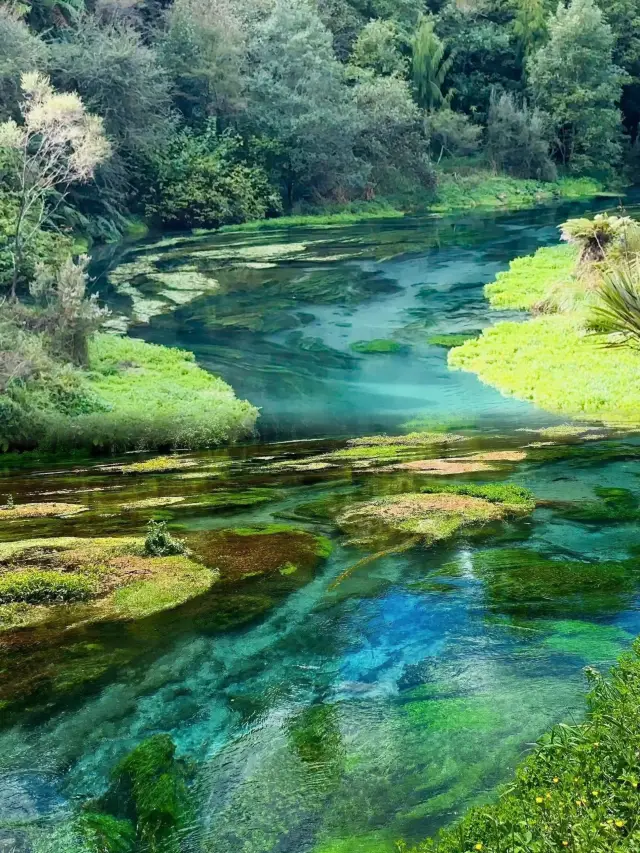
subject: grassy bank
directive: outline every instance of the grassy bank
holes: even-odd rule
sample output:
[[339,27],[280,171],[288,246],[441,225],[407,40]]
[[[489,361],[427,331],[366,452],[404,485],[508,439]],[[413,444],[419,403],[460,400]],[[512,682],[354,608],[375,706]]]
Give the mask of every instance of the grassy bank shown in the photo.
[[489,328],[480,336],[450,351],[449,364],[453,367],[475,372],[481,379],[504,393],[533,403],[543,409],[570,417],[630,424],[640,422],[640,354],[633,348],[604,348],[601,338],[588,331],[586,320],[593,293],[583,287],[575,277],[576,251],[572,246],[564,245],[541,249],[533,256],[517,259],[484,290],[492,306],[497,308],[530,309],[537,307],[553,313],[541,313],[527,322],[503,322]]
[[429,210],[445,214],[457,211],[477,208],[490,209],[518,209],[559,200],[575,200],[588,199],[600,194],[605,187],[593,178],[562,178],[554,182],[520,179],[480,170],[463,175],[446,173],[441,176],[434,201]]
[[633,653],[623,657],[606,680],[594,671],[589,673],[592,688],[588,698],[588,714],[585,723],[570,726],[559,725],[543,738],[531,755],[518,767],[514,780],[503,789],[497,803],[474,809],[458,824],[416,848],[415,853],[538,853],[567,850],[576,853],[629,853],[640,850],[640,775],[638,761],[640,742],[640,645],[637,641]]
[[180,350],[146,343],[140,340],[98,333],[91,340],[89,346],[89,364],[86,370],[68,369],[63,377],[47,377],[27,383],[13,391],[0,410],[0,444],[6,449],[41,449],[54,451],[78,448],[111,452],[116,450],[174,448],[206,448],[245,437],[253,431],[258,412],[250,403],[237,399],[229,385],[197,366],[193,354]]
[[553,182],[519,179],[483,170],[476,170],[466,174],[444,172],[440,173],[436,190],[431,198],[425,196],[424,192],[368,202],[360,202],[320,209],[301,214],[249,221],[241,224],[222,226],[221,232],[251,232],[278,228],[349,225],[379,219],[400,218],[409,213],[436,213],[442,215],[475,209],[515,210],[560,200],[583,200],[592,198],[603,193],[603,185],[593,178],[563,178]]

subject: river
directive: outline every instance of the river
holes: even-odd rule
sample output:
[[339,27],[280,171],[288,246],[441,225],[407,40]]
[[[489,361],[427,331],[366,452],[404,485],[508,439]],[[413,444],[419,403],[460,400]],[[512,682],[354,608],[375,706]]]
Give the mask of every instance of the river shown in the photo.
[[[251,508],[214,511],[169,504],[156,513],[190,541],[222,529],[286,523],[332,539],[332,555],[301,575],[258,576],[221,584],[180,608],[136,622],[46,626],[14,633],[0,645],[2,727],[0,731],[0,826],[60,826],[78,804],[103,791],[115,763],[145,737],[166,731],[193,765],[194,817],[181,849],[210,853],[392,853],[396,839],[419,840],[455,818],[471,803],[487,801],[533,741],[555,722],[577,718],[584,711],[584,665],[607,666],[640,630],[640,527],[640,439],[592,430],[563,440],[548,430],[558,419],[484,386],[471,375],[447,370],[445,348],[427,343],[429,336],[476,331],[504,315],[488,311],[481,289],[511,259],[557,240],[557,224],[585,207],[564,205],[511,214],[478,214],[449,219],[408,218],[352,226],[164,239],[96,258],[97,286],[127,323],[137,305],[139,320],[129,331],[150,341],[183,346],[261,409],[260,438],[252,445],[192,455],[187,471],[122,478],[93,463],[3,472],[0,490],[17,498],[70,493],[89,508],[81,517],[33,521],[0,532],[2,538],[140,533],[150,514],[121,508],[147,496],[187,498],[220,489],[271,489],[270,499]],[[417,546],[351,569],[373,549],[344,535],[335,513],[350,503],[419,489],[429,479],[412,469],[377,465],[362,457],[322,457],[344,447],[346,437],[414,429],[454,432],[460,440],[441,451],[442,458],[490,452],[503,454],[483,470],[461,474],[455,482],[504,482],[530,488],[539,502],[533,513],[435,547]],[[108,281],[108,263],[136,264],[135,293],[123,290],[117,274]],[[401,345],[398,352],[359,354],[349,344],[387,338]]]

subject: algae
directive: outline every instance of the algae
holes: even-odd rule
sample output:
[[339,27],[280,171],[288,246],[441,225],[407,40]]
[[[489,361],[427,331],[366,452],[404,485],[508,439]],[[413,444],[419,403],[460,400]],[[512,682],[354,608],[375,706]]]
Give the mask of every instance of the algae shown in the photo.
[[392,354],[405,353],[409,351],[409,347],[393,340],[385,339],[375,339],[367,341],[358,341],[350,344],[350,349],[355,352],[361,354]]

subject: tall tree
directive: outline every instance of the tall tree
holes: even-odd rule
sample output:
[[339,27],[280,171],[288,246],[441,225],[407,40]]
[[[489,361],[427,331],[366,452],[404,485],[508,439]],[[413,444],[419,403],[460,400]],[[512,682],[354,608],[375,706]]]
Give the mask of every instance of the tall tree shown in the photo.
[[528,56],[540,47],[545,38],[547,31],[545,0],[516,0],[516,9],[513,24],[513,31],[516,38],[522,59]]
[[247,88],[250,98],[247,118],[252,130],[271,141],[268,150],[271,169],[281,185],[288,205],[303,195],[343,195],[358,179],[358,165],[352,152],[357,117],[350,93],[344,83],[344,69],[334,56],[331,35],[307,0],[275,0],[272,11],[254,31],[250,51],[251,75]]
[[412,41],[412,73],[416,96],[418,103],[428,111],[440,107],[445,101],[443,90],[445,79],[451,67],[452,59],[445,56],[446,50],[444,44],[434,31],[434,22],[429,18],[423,17],[419,23]]
[[622,151],[622,126],[619,105],[624,77],[622,70],[613,63],[613,33],[593,0],[573,0],[567,8],[560,3],[549,25],[549,41],[533,55],[528,65],[530,89],[536,105],[550,116],[555,135],[554,152],[561,163],[575,172],[606,171],[619,164]]
[[172,78],[176,106],[188,120],[197,121],[212,116],[224,118],[237,112],[242,104],[246,42],[241,20],[229,0],[176,0],[166,15],[166,32],[161,42],[161,57]]
[[407,69],[407,62],[400,49],[401,40],[397,25],[393,21],[383,20],[373,20],[366,24],[360,32],[354,44],[350,59],[351,64],[362,69],[370,70],[379,75],[389,75],[394,74],[404,75]]

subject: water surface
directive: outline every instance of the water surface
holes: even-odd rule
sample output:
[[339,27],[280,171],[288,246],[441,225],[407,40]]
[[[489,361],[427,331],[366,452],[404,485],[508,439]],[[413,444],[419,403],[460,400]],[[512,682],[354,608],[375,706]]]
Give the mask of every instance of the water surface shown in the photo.
[[[477,329],[492,321],[480,290],[510,258],[554,240],[567,208],[451,220],[417,220],[255,235],[229,235],[144,247],[156,271],[192,267],[216,277],[221,290],[196,297],[131,328],[136,335],[193,349],[200,363],[221,374],[262,409],[262,443],[197,455],[189,471],[129,477],[104,471],[95,463],[2,473],[0,489],[20,501],[61,494],[90,508],[80,517],[2,526],[0,538],[142,532],[150,515],[167,519],[175,532],[193,544],[220,528],[286,523],[331,538],[334,552],[311,572],[222,582],[184,607],[137,622],[64,627],[64,622],[8,634],[1,642],[0,824],[36,836],[35,851],[48,850],[77,807],[102,792],[117,761],[144,738],[166,731],[193,767],[194,818],[182,849],[207,853],[391,853],[396,839],[418,840],[452,820],[469,804],[489,799],[527,749],[551,724],[583,714],[584,665],[607,666],[639,631],[640,440],[630,435],[555,439],[536,431],[554,420],[526,404],[504,398],[471,376],[446,370],[446,352],[425,342],[430,334]],[[456,429],[464,440],[439,451],[444,456],[521,448],[525,458],[495,463],[493,470],[456,477],[455,482],[510,482],[529,487],[540,503],[533,514],[433,548],[419,546],[383,557],[339,578],[371,550],[348,539],[335,521],[341,506],[378,496],[418,490],[430,477],[345,462],[308,469],[309,458],[345,445],[339,435],[408,429],[415,422]],[[241,512],[180,508],[125,512],[121,504],[152,496],[199,496],[221,489],[273,488],[272,500]],[[355,356],[348,343],[382,337],[406,343],[404,354]],[[130,297],[110,290],[114,309],[130,313]],[[136,284],[142,294],[158,287],[146,271]]]

